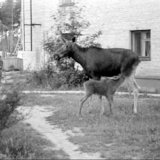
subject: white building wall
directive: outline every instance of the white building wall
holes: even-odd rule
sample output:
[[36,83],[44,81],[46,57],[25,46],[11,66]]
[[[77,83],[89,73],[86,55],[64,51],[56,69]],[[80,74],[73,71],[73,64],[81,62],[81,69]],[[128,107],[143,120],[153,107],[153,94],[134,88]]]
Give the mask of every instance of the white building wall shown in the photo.
[[[137,75],[140,76],[155,77],[160,77],[160,31],[160,26],[159,28],[160,20],[160,0],[99,0],[76,0],[80,6],[85,6],[83,14],[83,17],[91,23],[90,27],[88,29],[85,33],[90,34],[94,33],[100,30],[102,31],[102,36],[98,40],[102,45],[102,47],[110,47],[131,48],[131,39],[130,30],[146,30],[151,29],[151,61],[142,61],[137,70]],[[39,59],[44,59],[45,53],[42,46],[43,40],[47,38],[47,32],[50,28],[54,24],[51,15],[55,14],[59,6],[59,0],[32,0],[34,12],[33,10],[33,16],[32,23],[38,23],[42,25],[40,26],[33,27],[33,40],[35,44],[33,45],[34,51],[40,52],[41,54]],[[29,41],[29,37],[30,33],[29,28],[26,35],[26,42]],[[26,5],[30,0],[25,0]],[[26,13],[30,10],[26,7]],[[30,20],[27,19],[26,17],[26,22]]]
[[151,29],[151,61],[143,61],[139,66],[137,70],[137,76],[156,77],[154,76],[160,77],[160,35],[160,27],[157,26],[160,24],[160,1],[156,0],[118,0],[97,0],[86,0],[82,0],[82,4],[86,6],[86,15],[87,19],[91,20],[91,25],[88,32],[93,32],[98,30],[102,30],[103,34],[99,40],[103,47],[110,47],[110,48],[114,47],[127,48],[131,49],[131,39],[130,30],[146,30]]
[[[52,24],[52,19],[51,15],[56,11],[57,11],[58,5],[58,0],[53,0],[55,1],[49,0],[22,0],[22,10],[23,8],[22,15],[22,34],[24,50],[23,52],[24,56],[23,57],[24,65],[24,69],[37,70],[43,67],[45,64],[48,58],[47,54],[43,49],[43,43],[46,37],[47,32],[50,28],[53,23]],[[32,24],[32,29],[31,26],[31,22]]]

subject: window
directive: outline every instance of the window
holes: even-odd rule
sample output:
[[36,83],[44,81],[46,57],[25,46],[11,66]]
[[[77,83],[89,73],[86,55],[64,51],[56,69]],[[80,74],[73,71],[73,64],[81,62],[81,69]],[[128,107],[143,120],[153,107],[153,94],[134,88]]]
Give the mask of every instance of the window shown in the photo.
[[62,7],[73,6],[74,4],[74,0],[60,0],[60,7]]
[[150,30],[138,30],[134,31],[131,31],[131,47],[132,51],[138,54],[141,60],[150,60],[151,51],[151,47],[150,36],[151,38],[150,34],[151,36]]

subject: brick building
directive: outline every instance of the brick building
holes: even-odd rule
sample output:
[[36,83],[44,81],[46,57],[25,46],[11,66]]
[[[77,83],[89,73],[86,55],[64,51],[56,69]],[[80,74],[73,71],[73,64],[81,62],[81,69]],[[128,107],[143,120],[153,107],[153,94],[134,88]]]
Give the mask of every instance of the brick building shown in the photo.
[[[156,0],[102,0],[77,0],[80,5],[85,6],[84,17],[90,21],[91,25],[87,30],[87,34],[94,33],[95,31],[102,30],[102,36],[98,40],[101,45],[106,48],[108,47],[110,48],[114,47],[131,49],[137,53],[138,53],[142,61],[137,70],[136,77],[159,79],[160,75],[160,35],[160,26],[159,28],[160,20],[160,1]],[[44,59],[45,53],[43,50],[42,43],[46,36],[47,31],[51,25],[53,25],[52,21],[50,16],[60,7],[65,11],[63,12],[68,12],[76,0],[53,0],[23,0],[22,7],[24,12],[23,13],[22,30],[23,38],[24,52],[27,52],[34,55],[36,55],[31,58],[36,60],[36,64],[40,64]]]

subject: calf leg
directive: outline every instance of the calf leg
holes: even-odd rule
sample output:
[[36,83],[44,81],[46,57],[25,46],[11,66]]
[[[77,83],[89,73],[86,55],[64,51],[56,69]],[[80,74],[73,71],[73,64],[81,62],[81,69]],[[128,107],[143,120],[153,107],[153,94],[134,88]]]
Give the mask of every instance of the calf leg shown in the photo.
[[88,102],[89,108],[89,113],[91,113],[92,107],[92,100],[93,96],[90,96],[89,103]]
[[85,97],[84,96],[81,100],[80,108],[79,109],[79,116],[82,116],[82,114],[81,114],[84,102],[92,95],[90,94],[86,94]]
[[[109,104],[110,113],[112,114],[113,102],[113,96],[111,94],[110,96],[106,96],[106,98]],[[102,115],[106,115],[106,113],[107,115],[106,110],[104,106],[101,106],[101,110],[100,117],[100,119]]]
[[104,113],[105,109],[102,103],[102,96],[99,96],[100,102],[100,109],[101,107],[100,114],[100,119],[101,117]]

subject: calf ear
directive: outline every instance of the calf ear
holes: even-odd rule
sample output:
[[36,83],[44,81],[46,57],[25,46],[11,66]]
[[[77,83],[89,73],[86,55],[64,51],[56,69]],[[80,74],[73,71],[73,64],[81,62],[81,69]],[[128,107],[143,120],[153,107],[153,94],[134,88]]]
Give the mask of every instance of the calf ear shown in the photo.
[[73,43],[76,42],[76,37],[73,37],[72,40]]

